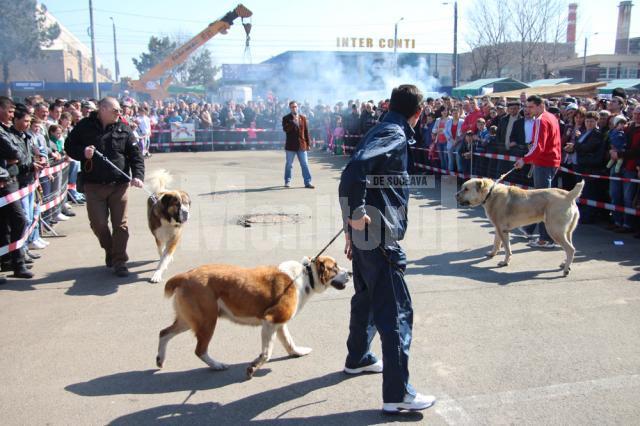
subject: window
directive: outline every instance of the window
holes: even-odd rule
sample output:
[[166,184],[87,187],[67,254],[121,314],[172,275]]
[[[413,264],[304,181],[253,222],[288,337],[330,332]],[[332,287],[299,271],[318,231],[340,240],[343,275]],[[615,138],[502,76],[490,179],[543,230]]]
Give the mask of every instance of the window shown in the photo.
[[68,68],[67,67],[66,77],[66,81],[68,82],[72,82],[73,80],[73,73],[72,69]]

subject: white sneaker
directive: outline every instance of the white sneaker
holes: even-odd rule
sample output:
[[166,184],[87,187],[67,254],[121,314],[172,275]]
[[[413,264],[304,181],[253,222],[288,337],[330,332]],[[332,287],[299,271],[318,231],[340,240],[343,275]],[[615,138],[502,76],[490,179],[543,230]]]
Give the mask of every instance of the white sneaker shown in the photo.
[[349,368],[345,367],[343,371],[347,374],[354,375],[364,373],[382,373],[383,369],[383,361],[379,359],[376,363],[361,367],[357,368]]
[[36,241],[39,243],[44,245],[45,247],[49,245],[50,243],[46,241],[41,238],[38,238]]
[[69,217],[61,213],[60,212],[56,218],[59,221],[66,221],[70,219]]
[[28,249],[31,250],[40,250],[45,248],[47,246],[42,244],[38,241],[36,240],[28,244]]
[[422,410],[426,409],[430,407],[435,403],[436,399],[434,396],[428,395],[423,395],[418,393],[414,396],[405,395],[403,402],[397,403],[384,403],[382,408],[383,412],[388,413],[397,413],[403,410],[412,411]]
[[70,203],[66,202],[64,205],[67,209],[71,209],[72,207]]

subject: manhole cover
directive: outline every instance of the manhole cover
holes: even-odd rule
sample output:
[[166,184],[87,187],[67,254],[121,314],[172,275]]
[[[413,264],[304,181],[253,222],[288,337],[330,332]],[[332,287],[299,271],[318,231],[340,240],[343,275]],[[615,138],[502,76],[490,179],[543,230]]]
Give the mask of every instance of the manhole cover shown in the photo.
[[300,223],[304,217],[298,214],[276,213],[263,213],[261,214],[253,214],[241,216],[238,220],[238,224],[245,227],[250,227],[254,225],[271,225],[287,223]]

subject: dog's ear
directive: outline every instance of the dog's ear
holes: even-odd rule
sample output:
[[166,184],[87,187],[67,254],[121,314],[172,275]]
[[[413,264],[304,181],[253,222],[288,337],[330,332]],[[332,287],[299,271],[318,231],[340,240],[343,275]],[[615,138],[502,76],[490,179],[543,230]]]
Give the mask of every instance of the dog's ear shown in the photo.
[[315,263],[318,276],[323,284],[325,281],[325,276],[324,278],[325,270],[325,266],[323,261],[319,259],[317,259]]
[[482,189],[484,185],[484,181],[482,180],[478,180],[474,183],[476,183],[476,188],[477,192],[480,192]]
[[186,192],[182,191],[180,192],[181,198],[181,202],[182,204],[190,206],[191,202],[191,200],[189,196]]

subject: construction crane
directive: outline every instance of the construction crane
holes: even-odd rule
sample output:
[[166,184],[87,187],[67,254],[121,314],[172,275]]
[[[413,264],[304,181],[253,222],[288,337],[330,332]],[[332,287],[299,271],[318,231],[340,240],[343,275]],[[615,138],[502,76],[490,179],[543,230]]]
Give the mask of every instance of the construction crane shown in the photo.
[[[168,96],[168,88],[173,80],[172,75],[165,75],[173,68],[185,62],[192,53],[207,42],[213,37],[219,33],[226,34],[236,18],[240,17],[242,19],[252,17],[252,12],[241,3],[234,10],[229,12],[220,19],[213,22],[206,28],[187,42],[178,48],[163,60],[145,73],[141,75],[139,80],[133,80],[129,81],[129,89],[136,92],[149,94],[153,100],[161,100]],[[248,39],[251,26],[243,23]]]

